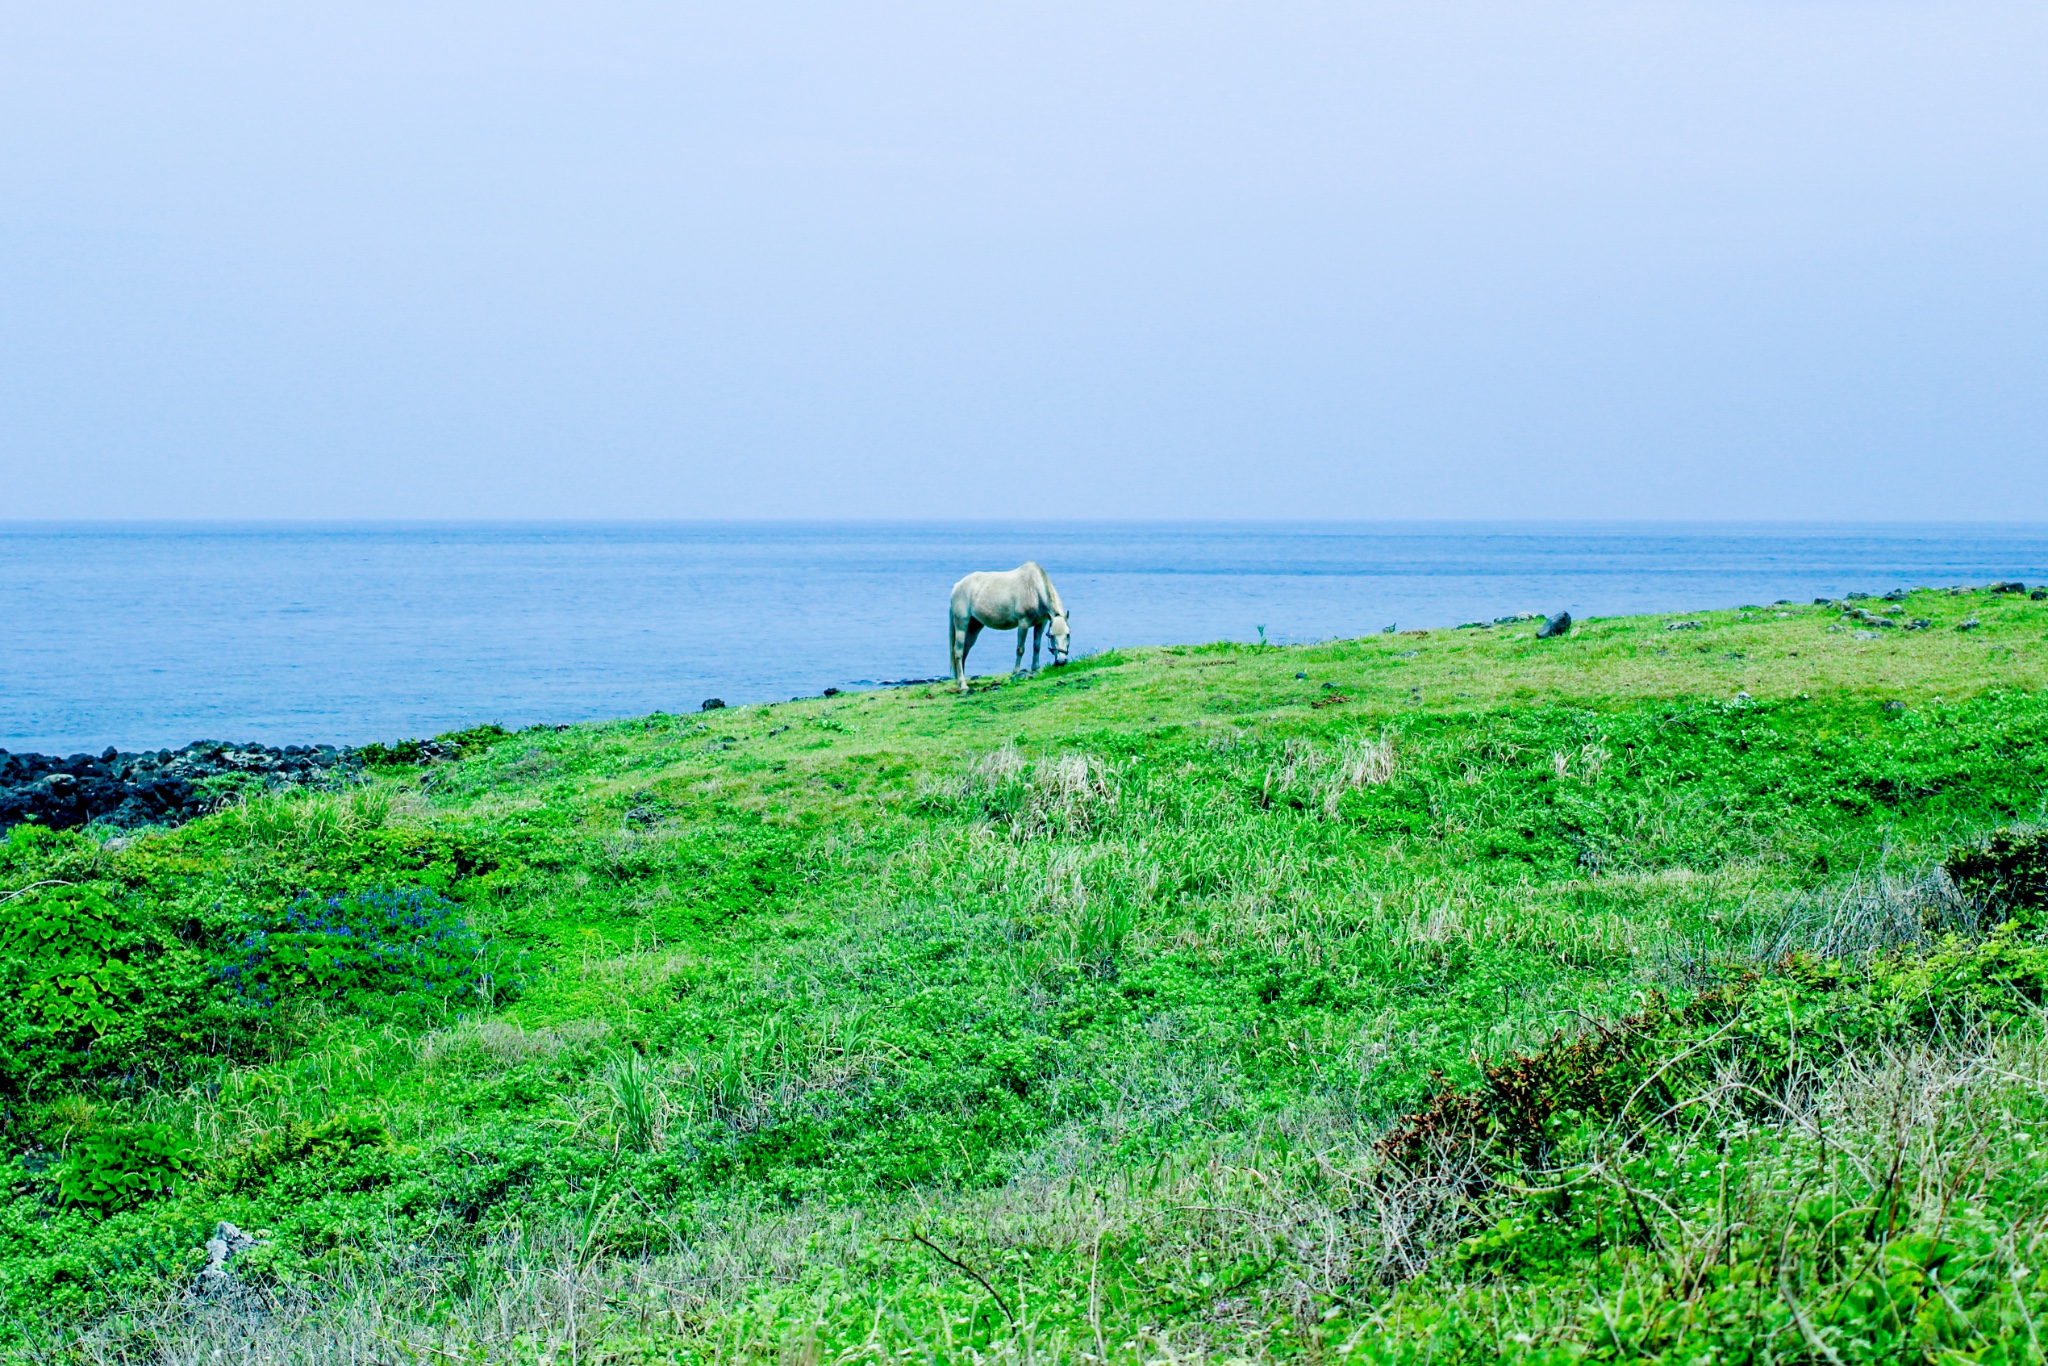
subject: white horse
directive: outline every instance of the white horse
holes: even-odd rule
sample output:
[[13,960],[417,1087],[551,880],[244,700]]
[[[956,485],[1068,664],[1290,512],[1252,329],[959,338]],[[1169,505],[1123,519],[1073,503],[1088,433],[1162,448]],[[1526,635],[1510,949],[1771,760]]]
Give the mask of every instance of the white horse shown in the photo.
[[1017,629],[1017,652],[1013,673],[1021,670],[1027,629],[1032,636],[1032,670],[1038,670],[1040,643],[1049,629],[1053,664],[1064,664],[1069,652],[1068,613],[1045,571],[1035,562],[1028,562],[1009,572],[972,572],[953,585],[950,604],[950,639],[952,671],[960,692],[969,691],[965,671],[968,652],[983,628]]

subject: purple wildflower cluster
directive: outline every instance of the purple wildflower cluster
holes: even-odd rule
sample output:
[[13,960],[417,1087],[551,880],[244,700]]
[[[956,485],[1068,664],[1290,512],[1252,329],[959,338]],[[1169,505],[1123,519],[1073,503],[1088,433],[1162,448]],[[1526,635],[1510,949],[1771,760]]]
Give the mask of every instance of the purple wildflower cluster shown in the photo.
[[411,888],[344,893],[322,898],[306,896],[289,906],[278,924],[246,935],[239,946],[239,960],[222,967],[218,977],[246,1001],[268,1008],[287,996],[306,996],[368,1007],[380,1001],[441,998],[472,987],[479,971],[480,939],[461,917],[459,906],[429,889]]

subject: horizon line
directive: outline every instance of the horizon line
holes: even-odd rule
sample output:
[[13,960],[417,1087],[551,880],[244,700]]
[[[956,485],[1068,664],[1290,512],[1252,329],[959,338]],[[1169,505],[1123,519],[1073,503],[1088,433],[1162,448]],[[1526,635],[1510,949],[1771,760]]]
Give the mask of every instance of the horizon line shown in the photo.
[[884,527],[946,528],[1011,527],[1441,528],[1462,527],[1567,528],[1794,528],[1839,530],[1907,528],[1956,528],[2048,531],[2048,519],[1950,518],[1685,518],[1653,517],[1506,518],[1494,517],[1322,518],[1169,517],[965,518],[919,517],[672,517],[657,518],[457,517],[217,518],[0,518],[0,532],[75,529],[114,530],[183,529],[294,529],[307,530],[485,528],[567,529],[757,527],[761,528]]

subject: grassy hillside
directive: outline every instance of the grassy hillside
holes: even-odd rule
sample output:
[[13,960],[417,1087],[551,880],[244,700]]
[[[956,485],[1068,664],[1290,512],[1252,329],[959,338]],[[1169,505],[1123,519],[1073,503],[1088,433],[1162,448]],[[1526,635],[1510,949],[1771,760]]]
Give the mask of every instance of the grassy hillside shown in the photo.
[[[30,1361],[951,1361],[2040,1360],[2044,1265],[2048,848],[2027,833],[2048,792],[2048,603],[1981,593],[1915,593],[1885,625],[1811,605],[1582,622],[1568,640],[1536,641],[1531,623],[1271,649],[1225,644],[1106,654],[960,697],[935,686],[568,728],[446,736],[458,762],[377,765],[364,785],[251,799],[181,828],[129,839],[16,827],[0,845],[0,1083],[8,1196],[0,1208],[1,1350]],[[202,1292],[200,1243],[225,1219],[260,1238]]]

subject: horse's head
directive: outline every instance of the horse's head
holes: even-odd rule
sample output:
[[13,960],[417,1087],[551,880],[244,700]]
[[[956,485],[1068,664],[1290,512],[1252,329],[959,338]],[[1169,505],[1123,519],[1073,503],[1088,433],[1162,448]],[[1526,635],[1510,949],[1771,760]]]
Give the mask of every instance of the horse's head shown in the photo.
[[1050,617],[1047,623],[1047,630],[1051,640],[1052,662],[1056,665],[1064,664],[1068,658],[1070,634],[1068,614],[1063,611]]

